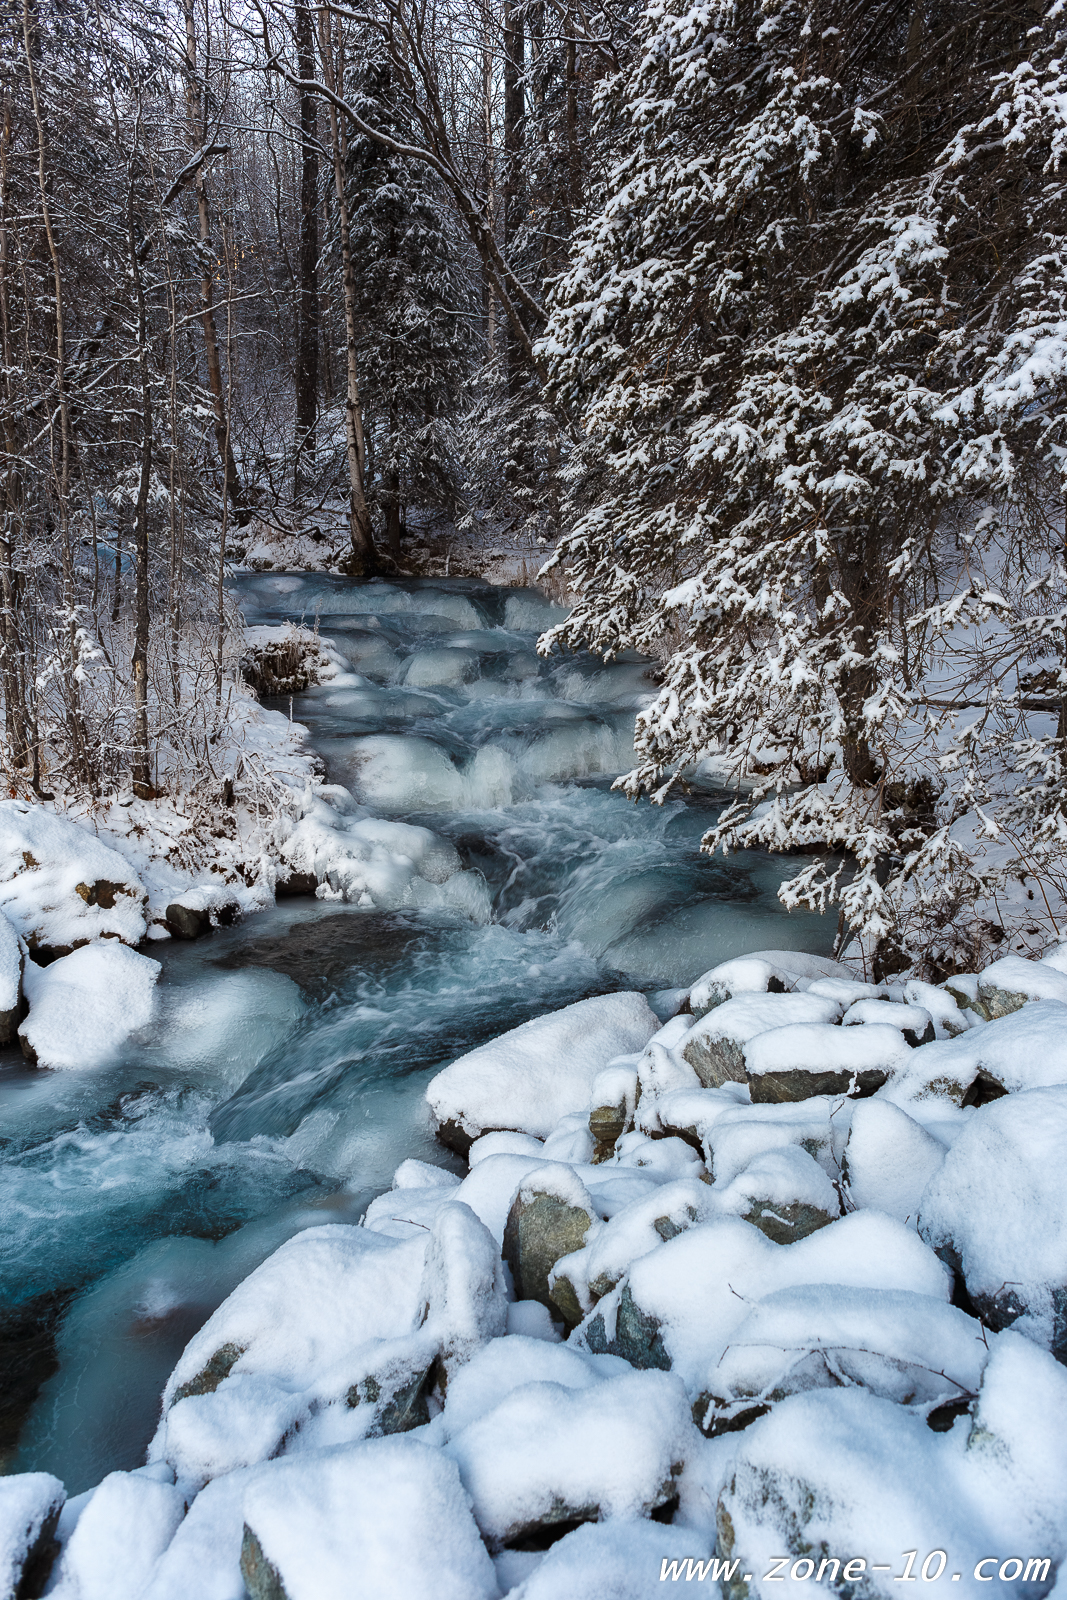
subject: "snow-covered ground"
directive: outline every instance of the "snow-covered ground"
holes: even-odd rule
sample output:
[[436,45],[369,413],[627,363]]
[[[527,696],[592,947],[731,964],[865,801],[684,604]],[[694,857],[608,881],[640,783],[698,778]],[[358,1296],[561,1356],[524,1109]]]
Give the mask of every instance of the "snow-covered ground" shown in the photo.
[[358,1224],[305,1227],[242,1281],[190,1341],[168,1381],[147,1462],[71,1499],[48,1473],[0,1478],[0,1570],[12,1595],[28,1562],[52,1573],[44,1592],[68,1600],[342,1599],[354,1580],[367,1600],[646,1600],[666,1582],[694,1581],[733,1600],[814,1593],[888,1598],[900,1581],[959,1582],[958,1595],[1050,1596],[1067,1555],[1067,1186],[1067,948],[1056,945],[1040,963],[1011,957],[945,984],[869,985],[830,961],[774,950],[723,963],[674,996],[677,1013],[662,1025],[639,994],[617,994],[553,1012],[465,1055],[436,1076],[426,1096],[442,1136],[467,1145],[467,1176],[408,1159]]

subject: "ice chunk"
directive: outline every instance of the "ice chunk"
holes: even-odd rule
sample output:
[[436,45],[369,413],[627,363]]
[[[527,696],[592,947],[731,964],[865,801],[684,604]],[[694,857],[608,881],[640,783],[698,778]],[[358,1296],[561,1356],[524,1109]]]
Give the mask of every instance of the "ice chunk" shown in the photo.
[[493,1409],[452,1437],[446,1448],[457,1462],[473,1503],[475,1517],[491,1549],[513,1544],[559,1524],[618,1516],[642,1517],[674,1496],[675,1480],[697,1439],[684,1386],[669,1373],[632,1373],[577,1391],[554,1382],[531,1383],[513,1391]]
[[274,1464],[250,1483],[244,1497],[245,1536],[241,1560],[246,1579],[264,1563],[275,1572],[287,1600],[351,1600],[354,1573],[363,1600],[494,1600],[498,1592],[493,1565],[478,1535],[455,1465],[444,1453],[410,1438],[390,1438]]
[[[969,1295],[983,1317],[996,1329],[1019,1321],[1019,1327],[1067,1361],[1067,1232],[1061,1223],[1067,1212],[1067,1087],[1028,1090],[1002,1098],[976,1112],[926,1187],[920,1203],[919,1232],[964,1277]],[[989,1032],[1006,1025],[1002,1022],[990,1025]]]
[[869,1024],[848,1029],[815,1023],[803,1023],[762,1032],[746,1046],[745,1060],[753,1102],[796,1101],[819,1095],[868,1093],[880,1086],[892,1072],[903,1064],[912,1051],[896,1028]]
[[473,650],[442,647],[444,648],[416,650],[409,659],[403,678],[404,683],[409,687],[418,688],[440,685],[461,685],[478,675],[479,655]]
[[530,1021],[459,1058],[432,1080],[426,1094],[441,1137],[465,1154],[474,1138],[491,1129],[511,1129],[545,1138],[568,1113],[586,1112],[596,1075],[615,1057],[642,1049],[660,1025],[641,994],[621,993],[587,999]]
[[31,1012],[18,1031],[24,1054],[42,1068],[78,1068],[98,1066],[115,1058],[131,1035],[151,1022],[156,1008],[156,983],[161,970],[159,963],[135,952],[113,939],[76,950],[43,969],[27,962],[25,985]]
[[32,805],[19,799],[0,802],[0,908],[32,949],[56,956],[104,936],[134,946],[145,937],[147,891],[124,857],[106,845],[91,830],[70,821],[43,805]]
[[858,1208],[878,1208],[902,1222],[917,1220],[920,1199],[925,1188],[945,1158],[945,1146],[897,1106],[877,1097],[858,1102],[853,1111],[848,1141],[841,1165],[850,1200]]
[[727,1080],[745,1082],[746,1045],[760,1034],[794,1024],[830,1024],[839,1020],[843,1007],[839,1001],[805,994],[742,994],[727,1000],[715,1008],[688,1033],[679,1047],[681,1056],[695,1071],[705,1087],[717,1087]]
[[40,1591],[50,1571],[55,1552],[54,1533],[67,1494],[60,1480],[45,1472],[32,1472],[0,1477],[0,1594],[5,1598]]

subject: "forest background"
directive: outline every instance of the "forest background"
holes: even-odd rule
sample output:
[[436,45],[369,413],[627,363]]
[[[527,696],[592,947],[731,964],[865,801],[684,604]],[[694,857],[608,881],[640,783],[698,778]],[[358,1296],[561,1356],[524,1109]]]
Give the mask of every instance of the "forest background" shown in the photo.
[[374,0],[368,7],[286,1],[4,0],[0,20],[0,667],[7,791],[78,808],[174,804],[212,827],[238,802],[267,816],[282,794],[262,760],[231,758],[248,705],[246,644],[225,587],[231,563],[336,567],[357,578],[468,569],[503,547],[574,605],[542,649],[639,650],[654,660],[655,699],[639,717],[630,793],[660,800],[699,774],[733,790],[706,848],[767,847],[800,856],[781,898],[838,913],[839,939],[878,976],[910,968],[935,978],[1062,935],[1067,914],[1067,598],[1063,476],[1067,456],[1064,158],[1067,148],[1064,0],[763,0],[660,0],[615,6],[575,0]]

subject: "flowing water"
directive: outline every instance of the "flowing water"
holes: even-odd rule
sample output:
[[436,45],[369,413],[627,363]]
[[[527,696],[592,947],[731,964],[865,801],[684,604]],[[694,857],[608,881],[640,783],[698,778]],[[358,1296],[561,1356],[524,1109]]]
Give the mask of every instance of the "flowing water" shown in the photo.
[[53,1470],[75,1494],[114,1468],[136,1465],[154,1428],[162,1384],[188,1338],[240,1279],[294,1230],[328,1220],[355,1221],[406,1155],[451,1164],[428,1130],[422,1093],[431,1074],[466,1049],[537,1014],[609,989],[642,988],[662,1008],[664,996],[728,955],[768,946],[827,950],[831,932],[815,917],[785,913],[775,897],[782,864],[757,854],[710,860],[696,848],[723,797],[700,792],[662,807],[634,806],[610,789],[612,777],[632,764],[633,715],[654,691],[638,658],[605,665],[589,657],[537,658],[536,636],[558,616],[540,595],[455,579],[358,584],[317,576],[244,575],[235,581],[248,622],[315,621],[352,667],[348,677],[297,696],[292,715],[307,725],[330,776],[379,816],[425,825],[454,844],[467,870],[441,906],[388,911],[333,901],[291,900],[196,944],[149,946],[163,965],[158,1022],[112,1068],[81,1072],[32,1072],[13,1051],[0,1057],[0,1470]]

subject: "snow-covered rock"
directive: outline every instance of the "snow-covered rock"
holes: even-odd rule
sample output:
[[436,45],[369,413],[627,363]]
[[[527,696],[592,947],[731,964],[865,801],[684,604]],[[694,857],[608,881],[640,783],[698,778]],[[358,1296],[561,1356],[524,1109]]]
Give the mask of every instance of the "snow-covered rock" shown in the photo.
[[1019,1010],[971,1030],[954,1039],[928,1045],[904,1061],[885,1092],[901,1105],[938,1095],[945,1096],[961,1105],[996,1097],[1005,1092],[1067,1084],[1067,1006],[1059,1000],[1043,1000],[1026,1004]]
[[131,1472],[120,1471],[109,1474],[93,1492],[62,1552],[50,1593],[57,1600],[140,1600],[156,1565],[186,1515],[185,1494],[151,1468]]
[[937,1039],[953,1038],[981,1022],[977,1013],[968,1008],[961,1008],[955,997],[947,988],[916,980],[909,980],[904,986],[903,995],[907,1004],[919,1006],[926,1010],[932,1018]]
[[67,1495],[60,1480],[45,1472],[33,1472],[0,1477],[0,1595],[6,1600],[25,1594],[40,1593],[50,1573],[56,1552],[55,1529]]
[[801,1101],[745,1106],[735,1104],[724,1107],[707,1128],[708,1167],[717,1187],[727,1185],[760,1154],[787,1146],[800,1146],[817,1159],[829,1177],[837,1178],[856,1102],[838,1097],[818,1096]]
[[741,1428],[791,1394],[854,1383],[896,1403],[923,1407],[925,1414],[942,1407],[946,1421],[968,1405],[977,1393],[989,1354],[989,1342],[979,1322],[942,1300],[901,1290],[856,1289],[839,1286],[802,1285],[765,1295],[736,1329],[722,1358],[708,1374],[707,1387],[693,1410],[703,1430],[712,1435]]
[[548,1383],[573,1390],[587,1389],[608,1379],[629,1373],[627,1364],[615,1356],[592,1355],[571,1345],[511,1333],[480,1348],[448,1385],[443,1414],[433,1422],[433,1436],[446,1440],[489,1413],[515,1390],[531,1384]]
[[784,993],[820,979],[852,980],[853,974],[848,968],[830,959],[793,951],[765,950],[721,962],[697,979],[690,989],[690,1005],[693,1015],[700,1017],[735,996],[759,993]]
[[877,1097],[859,1101],[853,1110],[848,1140],[842,1160],[842,1173],[851,1203],[860,1208],[874,1207],[903,1222],[916,1223],[923,1190],[945,1160],[946,1147],[896,1105]]
[[8,918],[0,911],[0,1045],[9,1045],[15,1042],[23,1005],[23,972],[25,959],[17,932]]
[[355,1574],[362,1600],[495,1600],[498,1591],[494,1569],[476,1528],[454,1463],[442,1452],[412,1439],[393,1438],[275,1464],[251,1481],[244,1495],[245,1532],[240,1565],[251,1600],[350,1600]]
[[146,936],[147,891],[125,858],[100,840],[89,828],[73,823],[47,807],[18,800],[0,801],[0,908],[32,951],[51,959],[92,941],[107,937],[134,947]]
[[739,1219],[727,1218],[691,1228],[633,1263],[626,1280],[601,1301],[574,1338],[591,1351],[619,1354],[636,1366],[672,1368],[682,1376],[694,1398],[705,1386],[705,1379],[749,1309],[749,1303],[777,1289],[803,1284],[836,1284],[869,1289],[904,1289],[949,1300],[952,1275],[915,1233],[876,1211],[849,1214],[789,1246],[776,1245],[757,1229]]
[[921,1005],[894,1003],[885,999],[864,998],[851,1005],[842,1020],[842,1025],[847,1027],[865,1024],[886,1025],[899,1029],[908,1044],[914,1047],[933,1041],[936,1036],[932,1014]]
[[684,1387],[672,1374],[636,1371],[579,1391],[550,1382],[531,1383],[512,1391],[495,1408],[451,1437],[445,1448],[458,1464],[479,1526],[491,1550],[513,1544],[561,1524],[617,1517],[643,1517],[675,1497],[677,1477],[698,1440]]
[[[860,1593],[878,1600],[898,1593],[909,1549],[918,1551],[911,1577],[928,1578],[960,1572],[969,1582],[963,1593],[979,1593],[975,1574],[996,1583],[996,1593],[1013,1597],[1046,1592],[1051,1573],[1067,1548],[1067,1377],[1044,1352],[1010,1334],[996,1340],[966,1439],[931,1431],[921,1414],[858,1388],[820,1390],[786,1399],[743,1434],[717,1511],[721,1556],[738,1564],[722,1589],[728,1600],[773,1600],[774,1595],[816,1588],[820,1569],[825,1593]],[[1043,1581],[1026,1573],[1028,1556],[1050,1557]]]
[[[997,1329],[1014,1324],[1067,1362],[1067,1205],[1067,1086],[1027,1090],[1006,1096],[976,1112],[928,1183],[920,1202],[919,1233],[964,1278],[969,1296],[984,1319]],[[982,1033],[1005,1025],[997,1022]]]
[[992,964],[980,974],[978,986],[980,996],[991,1018],[999,1018],[1016,1011],[1030,1001],[1051,1000],[1067,1002],[1067,975],[1048,962],[1033,962],[1017,956],[1008,956]]
[[459,1058],[433,1079],[426,1092],[440,1138],[464,1155],[479,1135],[492,1129],[509,1129],[545,1137],[569,1113],[586,1113],[595,1078],[613,1058],[641,1051],[661,1025],[641,994],[620,993],[584,1000],[524,1024]]
[[560,1165],[538,1168],[521,1182],[508,1214],[503,1243],[503,1257],[510,1268],[517,1298],[538,1300],[555,1315],[561,1315],[568,1326],[576,1326],[585,1314],[566,1280],[553,1287],[548,1278],[559,1259],[583,1248],[590,1234],[600,1229],[591,1197],[573,1168]]
[[813,1096],[869,1094],[881,1086],[912,1052],[897,1028],[869,1023],[848,1029],[819,1023],[800,1023],[762,1032],[746,1047],[745,1058],[751,1096],[754,1103],[804,1100]]
[[588,1242],[571,1254],[558,1259],[549,1277],[556,1304],[560,1303],[562,1285],[565,1280],[584,1314],[591,1309],[593,1302],[609,1292],[620,1281],[632,1262],[700,1221],[709,1220],[716,1211],[708,1185],[692,1179],[684,1178],[665,1184],[619,1210],[592,1234]]
[[591,1159],[595,1162],[607,1159],[613,1152],[617,1141],[632,1124],[638,1093],[638,1072],[636,1064],[620,1063],[605,1068],[596,1078],[591,1091],[591,1107],[588,1117],[588,1127],[594,1142],[594,1149]]
[[739,1215],[776,1243],[791,1244],[827,1225],[841,1214],[839,1196],[828,1176],[809,1153],[797,1145],[789,1144],[774,1150],[763,1152],[726,1186],[716,1186],[715,1199],[721,1210]]
[[[363,1228],[332,1225],[305,1230],[285,1243],[234,1290],[186,1347],[164,1390],[162,1420],[150,1448],[149,1459],[167,1461],[181,1479],[198,1483],[272,1455],[300,1417],[319,1405],[344,1405],[351,1389],[370,1376],[386,1342],[412,1338],[421,1319],[426,1234],[401,1242]],[[432,1341],[425,1335],[418,1346],[390,1354],[390,1370],[398,1389],[397,1354],[416,1365]]]
[[[613,1519],[605,1523],[584,1524],[553,1544],[546,1555],[533,1557],[534,1570],[506,1593],[511,1600],[608,1600],[661,1600],[663,1564],[671,1572],[673,1563],[680,1562],[682,1573],[688,1576],[690,1562],[695,1562],[697,1577],[711,1555],[711,1537],[702,1530],[677,1523],[665,1525],[653,1521]],[[498,1573],[511,1552],[497,1560]]]
[[507,1326],[507,1298],[502,1261],[495,1239],[467,1205],[451,1200],[436,1210],[428,1242],[419,1295],[420,1309],[418,1315],[420,1325],[432,1334],[449,1383],[457,1369],[483,1344],[504,1334]]
[[688,1033],[678,1048],[683,1060],[691,1066],[705,1087],[720,1087],[725,1081],[746,1082],[746,1047],[750,1041],[767,1031],[797,1024],[833,1024],[840,1019],[843,1007],[837,1000],[805,994],[769,994],[738,994],[717,1006]]
[[95,1067],[114,1059],[131,1035],[151,1022],[157,1005],[156,987],[161,964],[134,951],[113,939],[77,949],[42,969],[28,961],[24,975],[24,986],[31,1011],[18,1030],[23,1053],[40,1067],[61,1069]]

